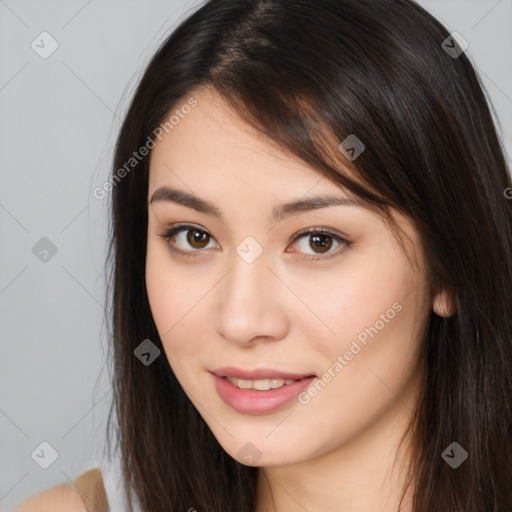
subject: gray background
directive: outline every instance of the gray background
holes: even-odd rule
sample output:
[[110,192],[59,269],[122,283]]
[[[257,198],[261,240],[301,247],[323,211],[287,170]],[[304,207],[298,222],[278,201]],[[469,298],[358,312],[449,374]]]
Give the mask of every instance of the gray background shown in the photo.
[[[98,465],[103,446],[107,412],[112,396],[106,359],[107,341],[103,306],[105,294],[104,263],[106,252],[108,199],[96,200],[91,192],[107,180],[113,144],[129,99],[147,61],[171,29],[202,2],[177,0],[161,1],[78,0],[44,1],[0,0],[0,234],[1,238],[0,265],[1,356],[0,361],[0,510],[5,510],[29,496],[51,486],[70,481],[82,472]],[[512,150],[512,0],[472,1],[423,0],[419,2],[451,30],[459,32],[469,43],[468,53],[481,75],[497,113],[500,131],[509,156]],[[45,440],[57,450],[59,457],[47,470],[38,466],[30,454]],[[53,54],[44,60],[30,46],[43,30],[49,32],[59,45]],[[32,250],[43,236],[48,238],[58,251],[41,261]]]

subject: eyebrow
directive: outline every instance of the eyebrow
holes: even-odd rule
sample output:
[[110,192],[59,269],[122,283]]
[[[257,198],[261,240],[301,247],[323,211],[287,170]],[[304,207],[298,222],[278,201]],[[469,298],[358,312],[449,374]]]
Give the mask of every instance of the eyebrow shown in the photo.
[[[292,214],[324,208],[338,206],[355,206],[364,207],[363,203],[358,200],[345,197],[331,196],[318,196],[299,200],[283,204],[274,207],[270,219],[272,223],[278,222]],[[181,205],[195,210],[201,213],[213,216],[224,222],[224,220],[221,210],[213,204],[192,194],[176,189],[164,186],[157,189],[153,194],[149,202],[149,204],[159,201],[169,202]]]

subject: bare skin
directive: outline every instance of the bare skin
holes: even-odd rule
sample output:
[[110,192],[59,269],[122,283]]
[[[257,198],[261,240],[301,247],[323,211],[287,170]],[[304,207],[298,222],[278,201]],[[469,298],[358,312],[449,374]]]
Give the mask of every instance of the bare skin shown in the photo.
[[[419,350],[430,311],[446,316],[453,314],[453,302],[445,289],[431,290],[425,279],[425,264],[418,235],[409,219],[394,213],[407,237],[407,250],[418,264],[413,266],[380,216],[361,206],[336,206],[295,213],[275,223],[268,221],[274,206],[306,197],[330,195],[352,197],[295,157],[279,150],[245,124],[217,97],[204,90],[193,93],[199,104],[158,142],[151,155],[148,203],[146,282],[152,313],[172,369],[188,395],[224,449],[242,463],[240,450],[250,442],[258,448],[259,483],[257,512],[355,512],[397,512],[404,482],[409,443],[397,454],[397,446],[411,418],[419,390]],[[263,414],[244,414],[228,406],[217,393],[210,370],[227,365],[251,369],[269,368],[321,376],[331,368],[331,380],[305,404],[295,400],[276,411]],[[170,201],[150,201],[156,189],[165,186],[192,194],[215,205],[223,213],[223,220]],[[305,228],[322,228],[351,242],[347,245],[328,238],[331,248],[325,252],[317,251],[309,233],[292,242],[294,235]],[[372,325],[379,331],[336,373],[332,365],[353,346],[354,339]],[[250,264],[235,249],[250,235],[264,251]],[[168,241],[159,236],[177,223],[191,224]],[[410,495],[405,496],[402,511],[410,511]],[[194,230],[205,238],[194,243]],[[171,251],[170,246],[185,252],[188,256]]]

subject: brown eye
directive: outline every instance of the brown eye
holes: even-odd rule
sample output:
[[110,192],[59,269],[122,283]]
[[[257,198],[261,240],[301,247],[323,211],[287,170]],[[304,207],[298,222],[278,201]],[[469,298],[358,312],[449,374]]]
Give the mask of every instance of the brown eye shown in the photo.
[[[310,261],[320,261],[329,259],[341,255],[351,244],[350,242],[339,235],[325,230],[325,228],[310,228],[296,235],[293,241],[298,248],[298,252],[309,255],[303,258]],[[336,244],[333,251],[333,242]],[[320,256],[325,253],[325,256]],[[335,250],[337,247],[339,250]]]
[[323,234],[318,235],[310,236],[310,241],[309,246],[314,250],[319,249],[319,252],[322,253],[327,252],[332,246],[332,237],[328,235]]
[[210,235],[203,231],[196,229],[190,229],[185,232],[187,233],[186,237],[187,241],[190,245],[192,247],[196,249],[201,249],[205,247],[208,243],[210,239]]
[[179,254],[187,256],[194,256],[203,252],[202,249],[205,249],[213,238],[205,231],[190,225],[182,225],[172,227],[166,232],[158,235],[165,240],[170,251]]

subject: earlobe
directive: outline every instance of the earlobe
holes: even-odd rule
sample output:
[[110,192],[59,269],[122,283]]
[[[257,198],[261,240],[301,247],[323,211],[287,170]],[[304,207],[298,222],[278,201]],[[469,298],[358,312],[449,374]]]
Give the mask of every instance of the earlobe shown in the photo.
[[451,316],[455,313],[456,309],[455,297],[453,291],[448,288],[443,288],[436,292],[434,296],[433,303],[433,309],[435,313],[439,316],[447,318]]

